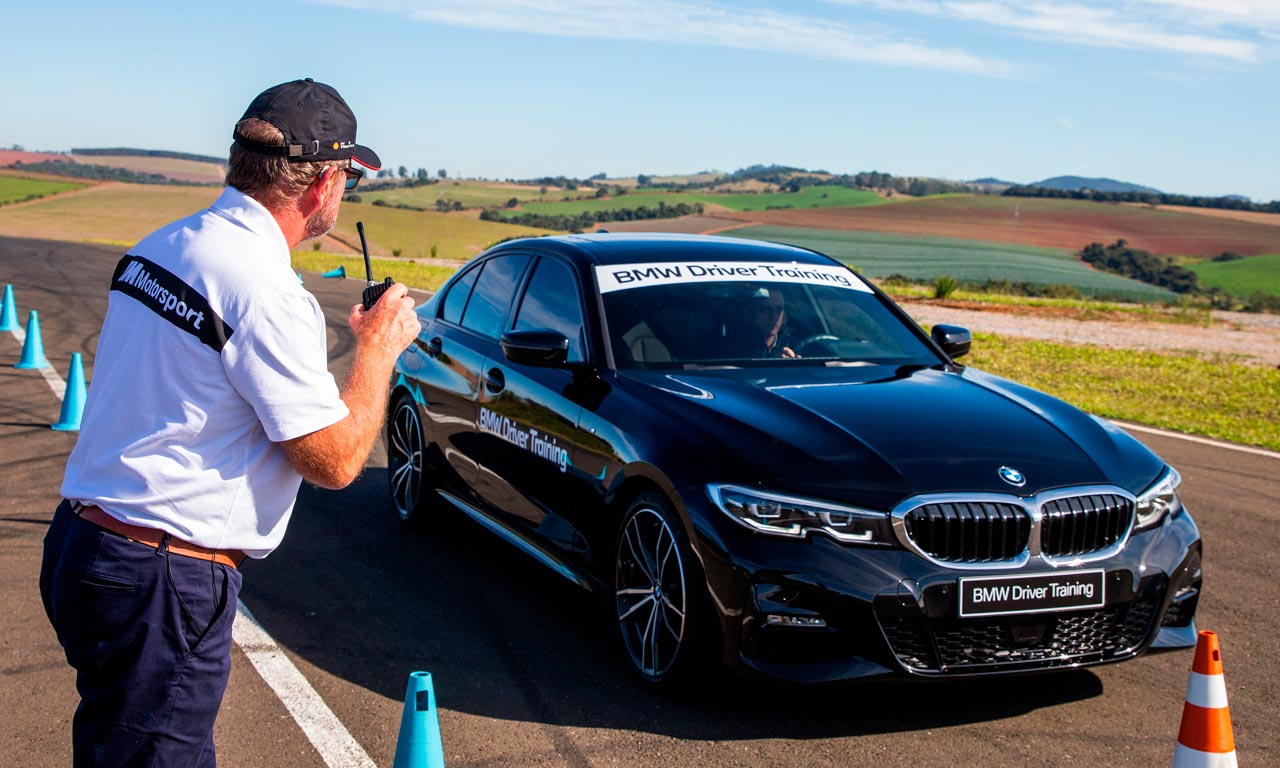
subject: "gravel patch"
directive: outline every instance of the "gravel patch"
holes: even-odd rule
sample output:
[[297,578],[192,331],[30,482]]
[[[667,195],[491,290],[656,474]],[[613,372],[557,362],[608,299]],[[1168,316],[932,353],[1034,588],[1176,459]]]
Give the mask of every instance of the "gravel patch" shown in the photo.
[[918,301],[899,301],[905,310],[919,323],[926,326],[940,323],[958,325],[972,331],[1066,343],[1089,344],[1110,348],[1149,350],[1159,352],[1186,352],[1213,359],[1226,359],[1252,365],[1280,367],[1280,315],[1213,311],[1210,326],[1140,320],[1098,320],[1048,316],[1027,310],[961,308]]

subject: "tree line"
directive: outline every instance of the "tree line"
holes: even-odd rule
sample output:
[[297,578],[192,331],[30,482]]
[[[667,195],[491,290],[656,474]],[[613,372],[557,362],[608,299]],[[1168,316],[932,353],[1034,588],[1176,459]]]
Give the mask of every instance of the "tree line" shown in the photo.
[[[1124,239],[1119,239],[1109,246],[1096,242],[1088,244],[1078,254],[1082,260],[1100,270],[1120,275],[1165,288],[1179,294],[1205,297],[1214,309],[1233,309],[1241,302],[1243,311],[1258,312],[1280,312],[1280,297],[1258,291],[1247,297],[1233,296],[1219,288],[1202,286],[1196,273],[1174,263],[1171,258],[1130,247]],[[1233,260],[1239,255],[1224,251],[1216,260]]]
[[655,183],[649,175],[641,174],[637,180],[639,188],[690,191],[724,186],[747,181],[755,181],[776,186],[783,192],[798,192],[807,187],[828,186],[864,189],[885,189],[908,195],[919,196],[973,191],[972,185],[922,177],[896,177],[891,174],[877,171],[865,171],[854,174],[831,174],[823,170],[810,170],[784,165],[752,165],[727,174],[723,174],[707,180],[678,183]]
[[611,221],[631,221],[670,218],[703,213],[703,204],[678,203],[673,206],[660,201],[657,207],[643,205],[633,208],[581,212],[576,214],[546,214],[526,213],[514,215],[506,214],[499,210],[489,209],[481,211],[479,219],[560,231],[579,232],[591,228],[596,224]]
[[1152,205],[1170,205],[1274,213],[1280,213],[1280,200],[1264,203],[1254,203],[1243,198],[1194,196],[1163,193],[1125,192],[1105,192],[1089,189],[1079,189],[1071,190],[1032,186],[1016,186],[1003,191],[1003,196],[1022,197],[1035,197],[1110,202],[1142,203]]
[[225,165],[228,159],[189,153],[161,150],[151,150],[128,148],[73,148],[70,153],[91,156],[136,156],[165,158],[185,160],[221,165]]
[[144,184],[160,184],[190,186],[206,186],[211,184],[171,179],[161,174],[138,172],[116,167],[55,160],[30,163],[15,162],[12,167],[27,171],[87,179],[117,181]]

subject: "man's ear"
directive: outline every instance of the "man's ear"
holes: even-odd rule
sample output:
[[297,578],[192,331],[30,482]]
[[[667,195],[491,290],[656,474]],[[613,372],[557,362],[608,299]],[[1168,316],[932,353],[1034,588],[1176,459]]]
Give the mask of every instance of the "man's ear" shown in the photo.
[[309,216],[324,206],[329,194],[332,194],[332,174],[337,170],[334,166],[330,165],[324,168],[314,179],[304,192],[300,199],[299,204],[303,216]]

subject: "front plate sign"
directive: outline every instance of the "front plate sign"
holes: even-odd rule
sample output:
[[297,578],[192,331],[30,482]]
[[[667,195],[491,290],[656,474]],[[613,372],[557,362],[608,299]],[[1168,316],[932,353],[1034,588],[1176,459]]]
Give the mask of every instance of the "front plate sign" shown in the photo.
[[1102,607],[1105,603],[1104,584],[1104,570],[1095,570],[1015,576],[959,578],[960,604],[959,615],[963,617],[1004,615],[1034,613]]

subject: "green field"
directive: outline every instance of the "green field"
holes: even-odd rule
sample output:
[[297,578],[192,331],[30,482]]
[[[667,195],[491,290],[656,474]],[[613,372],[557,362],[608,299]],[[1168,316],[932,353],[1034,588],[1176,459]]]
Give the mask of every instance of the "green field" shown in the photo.
[[657,208],[660,202],[669,205],[701,203],[720,206],[735,211],[757,211],[772,207],[815,208],[868,206],[888,203],[886,199],[870,191],[831,186],[827,187],[806,187],[795,193],[782,192],[725,194],[640,192],[617,196],[569,201],[524,204],[521,209],[525,212],[547,215],[572,215],[578,213],[644,207]]
[[365,190],[361,188],[356,190],[363,203],[370,204],[380,199],[392,206],[401,204],[434,211],[438,199],[460,202],[464,207],[502,207],[513,197],[523,202],[532,201],[559,201],[566,193],[563,189],[549,188],[545,195],[540,192],[541,187],[510,184],[444,180],[439,183],[427,186]]
[[894,273],[925,280],[945,275],[963,282],[980,283],[990,279],[1043,284],[1066,284],[1075,286],[1086,295],[1116,295],[1131,299],[1167,301],[1177,299],[1172,292],[1129,279],[1092,270],[1067,250],[1005,243],[936,237],[921,237],[870,232],[757,226],[732,230],[723,234],[730,236],[784,243],[816,250],[846,263],[868,277],[881,278]]
[[436,259],[469,259],[498,241],[513,237],[549,234],[547,230],[489,221],[480,221],[471,214],[446,214],[398,209],[362,203],[342,203],[338,223],[332,232],[355,250],[359,250],[359,238],[355,225],[357,221],[364,221],[371,252],[378,255],[391,256],[399,249],[401,258],[430,259],[432,245],[437,247]]
[[1203,284],[1221,289],[1233,295],[1247,297],[1258,291],[1280,297],[1280,254],[1270,254],[1223,262],[1201,262],[1184,265],[1189,269],[1196,273]]
[[82,188],[87,185],[81,183],[52,181],[8,176],[0,176],[0,205],[15,202],[20,202]]

